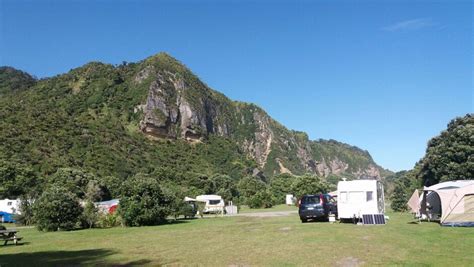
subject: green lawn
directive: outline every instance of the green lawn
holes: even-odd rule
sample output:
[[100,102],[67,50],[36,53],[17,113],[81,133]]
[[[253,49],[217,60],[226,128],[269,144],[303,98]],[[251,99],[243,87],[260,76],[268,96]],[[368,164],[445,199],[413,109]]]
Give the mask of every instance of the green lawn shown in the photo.
[[272,206],[274,207],[268,209],[263,208],[259,209],[251,209],[247,206],[246,205],[242,205],[240,208],[239,213],[255,213],[259,212],[276,211],[293,211],[291,210],[297,211],[298,209],[298,207],[294,206],[290,206],[283,204],[279,204],[281,205]]
[[301,224],[297,215],[285,217],[260,218],[254,217],[220,217],[188,220],[173,224],[151,227],[96,229],[67,232],[45,233],[32,229],[21,229],[20,233],[24,238],[24,245],[18,246],[11,245],[0,247],[0,266],[83,265],[137,265],[141,264],[156,265],[195,265],[218,266],[241,265],[275,266],[292,265],[330,265],[351,266],[362,264],[367,266],[378,265],[411,265],[470,266],[474,263],[474,228],[446,228],[434,223],[411,224],[411,216],[404,214],[389,214],[391,219],[386,226],[358,226],[350,224],[330,224],[325,222]]

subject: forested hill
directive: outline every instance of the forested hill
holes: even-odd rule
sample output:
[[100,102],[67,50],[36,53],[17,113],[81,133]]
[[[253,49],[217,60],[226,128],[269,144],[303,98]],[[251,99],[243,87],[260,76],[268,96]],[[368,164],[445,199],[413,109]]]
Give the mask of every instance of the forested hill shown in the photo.
[[123,180],[137,173],[171,175],[181,180],[223,173],[237,180],[248,175],[257,176],[267,180],[278,173],[290,173],[296,175],[311,173],[334,180],[341,176],[352,178],[380,178],[388,173],[375,163],[368,152],[352,146],[335,141],[311,141],[305,133],[289,130],[269,116],[264,110],[253,104],[232,101],[222,94],[211,89],[182,64],[165,53],[161,53],[136,63],[127,63],[117,66],[96,62],[92,62],[55,77],[37,80],[27,73],[8,67],[0,67],[0,162],[9,162],[23,166],[42,177],[55,173],[58,168],[71,167],[80,169],[108,179]]

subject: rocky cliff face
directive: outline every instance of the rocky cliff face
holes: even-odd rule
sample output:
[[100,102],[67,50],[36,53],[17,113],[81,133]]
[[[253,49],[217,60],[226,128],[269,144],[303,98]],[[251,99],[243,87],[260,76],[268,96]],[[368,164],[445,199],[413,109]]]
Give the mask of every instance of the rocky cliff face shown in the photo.
[[238,143],[242,150],[256,161],[260,169],[269,175],[281,173],[301,174],[307,172],[314,173],[322,176],[337,175],[347,175],[357,178],[373,178],[377,179],[381,177],[380,167],[375,164],[367,152],[351,146],[333,141],[310,141],[305,133],[290,131],[274,120],[260,108],[252,104],[236,102],[230,100],[221,94],[209,88],[180,63],[165,54],[159,54],[140,63],[141,67],[134,77],[133,82],[138,86],[145,86],[149,89],[146,99],[143,103],[135,108],[135,112],[141,112],[140,129],[144,134],[157,138],[184,139],[191,141],[204,141],[208,135],[213,134],[231,139]]

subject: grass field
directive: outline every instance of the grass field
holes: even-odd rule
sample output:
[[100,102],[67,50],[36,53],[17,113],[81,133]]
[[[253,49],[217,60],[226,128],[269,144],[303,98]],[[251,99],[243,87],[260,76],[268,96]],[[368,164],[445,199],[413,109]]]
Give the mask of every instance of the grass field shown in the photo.
[[247,265],[270,266],[314,265],[326,266],[387,265],[403,265],[474,266],[474,228],[446,228],[434,223],[413,224],[409,214],[390,214],[389,224],[382,226],[358,226],[350,224],[319,222],[302,224],[297,216],[263,218],[251,217],[220,217],[188,220],[166,225],[151,227],[96,229],[65,232],[42,233],[33,228],[20,228],[20,234],[25,238],[22,246],[9,245],[0,247],[0,266],[103,265],[174,265],[239,266]]
[[239,213],[255,213],[259,212],[276,211],[297,211],[298,209],[298,207],[294,206],[290,206],[282,204],[280,205],[276,205],[269,209],[263,209],[265,208],[259,209],[250,209],[248,206],[242,205],[239,211]]

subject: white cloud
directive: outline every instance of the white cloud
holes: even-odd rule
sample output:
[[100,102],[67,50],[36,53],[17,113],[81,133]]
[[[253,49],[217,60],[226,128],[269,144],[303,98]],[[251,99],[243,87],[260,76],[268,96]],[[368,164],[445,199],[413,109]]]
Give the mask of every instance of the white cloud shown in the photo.
[[416,19],[406,20],[395,23],[382,28],[383,30],[388,31],[394,31],[413,30],[418,30],[424,28],[430,27],[435,25],[430,18],[418,18]]

